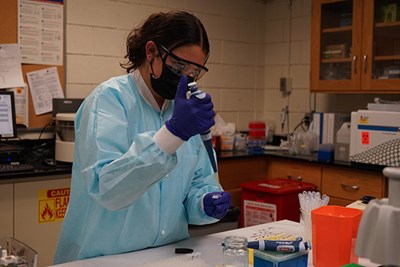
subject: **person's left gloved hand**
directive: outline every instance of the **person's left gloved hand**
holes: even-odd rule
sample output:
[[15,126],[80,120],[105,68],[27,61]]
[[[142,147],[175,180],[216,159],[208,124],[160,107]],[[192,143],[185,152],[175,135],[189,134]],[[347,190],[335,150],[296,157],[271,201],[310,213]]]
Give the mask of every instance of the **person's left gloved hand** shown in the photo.
[[204,211],[208,216],[213,217],[218,219],[222,219],[226,214],[227,213],[230,206],[231,200],[231,198],[230,193],[226,192],[213,192],[205,195],[203,199],[203,203]]

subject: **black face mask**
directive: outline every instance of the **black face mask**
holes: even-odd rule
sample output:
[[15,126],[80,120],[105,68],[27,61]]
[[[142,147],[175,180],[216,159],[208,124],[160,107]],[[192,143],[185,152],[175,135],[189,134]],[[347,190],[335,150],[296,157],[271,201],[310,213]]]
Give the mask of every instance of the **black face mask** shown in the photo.
[[[159,78],[153,78],[153,74],[150,74],[151,83],[152,87],[157,93],[158,94],[165,99],[171,100],[175,98],[176,93],[180,78],[182,76],[175,74],[164,62],[162,72]],[[188,76],[188,83],[193,82],[195,78]]]

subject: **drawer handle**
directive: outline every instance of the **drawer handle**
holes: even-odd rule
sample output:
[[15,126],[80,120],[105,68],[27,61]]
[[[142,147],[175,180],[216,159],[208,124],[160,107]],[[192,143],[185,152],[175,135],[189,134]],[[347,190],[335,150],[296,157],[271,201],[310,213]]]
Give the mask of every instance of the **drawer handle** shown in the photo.
[[302,179],[302,176],[297,176],[297,177],[289,175],[286,177],[290,180],[293,180],[302,181],[303,177]]
[[345,184],[341,184],[341,185],[344,190],[351,191],[357,191],[359,190],[359,186],[357,185],[351,185]]

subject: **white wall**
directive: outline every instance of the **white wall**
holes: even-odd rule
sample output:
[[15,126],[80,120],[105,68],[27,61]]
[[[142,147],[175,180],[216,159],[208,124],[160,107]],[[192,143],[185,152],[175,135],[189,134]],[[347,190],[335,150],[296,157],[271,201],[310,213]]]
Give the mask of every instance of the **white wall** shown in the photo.
[[150,1],[130,0],[66,0],[66,87],[67,97],[85,97],[94,89],[96,85],[113,76],[123,74],[124,70],[118,66],[125,54],[125,39],[131,28],[143,22],[151,13],[173,9],[183,9],[192,11],[198,15],[207,29],[211,45],[211,55],[207,65],[209,71],[200,82],[201,87],[212,95],[216,109],[227,122],[235,122],[240,130],[246,130],[248,121],[263,118],[264,104],[264,66],[265,6],[264,2],[253,0],[154,0]]
[[[289,126],[291,129],[301,120],[305,113],[310,110],[309,76],[310,66],[310,36],[311,14],[311,0],[295,0],[291,2],[287,0],[273,0],[266,3],[266,30],[265,47],[266,51],[265,64],[265,98],[264,115],[265,119],[271,121],[277,126],[276,132],[281,133],[280,116],[282,108],[287,105],[289,109]],[[279,81],[281,77],[286,77],[290,78],[292,86],[292,92],[288,95],[283,94],[279,89]],[[288,131],[287,124],[285,124],[284,132]]]
[[[191,10],[199,16],[207,29],[211,45],[211,56],[207,65],[210,70],[200,82],[201,87],[212,95],[216,110],[226,122],[235,122],[238,130],[247,130],[248,121],[259,119],[274,123],[276,127],[276,133],[281,133],[280,124],[280,111],[285,105],[289,107],[289,127],[285,127],[284,132],[291,131],[300,121],[306,112],[312,111],[348,112],[365,107],[377,95],[365,95],[309,94],[311,16],[311,0],[133,0],[66,0],[66,87],[67,97],[85,97],[94,89],[96,85],[113,76],[123,74],[124,70],[118,66],[125,53],[125,39],[132,27],[136,26],[154,12],[176,9]],[[292,93],[288,97],[279,91],[279,77],[289,77],[292,81]],[[399,94],[380,96],[384,99],[399,99]]]

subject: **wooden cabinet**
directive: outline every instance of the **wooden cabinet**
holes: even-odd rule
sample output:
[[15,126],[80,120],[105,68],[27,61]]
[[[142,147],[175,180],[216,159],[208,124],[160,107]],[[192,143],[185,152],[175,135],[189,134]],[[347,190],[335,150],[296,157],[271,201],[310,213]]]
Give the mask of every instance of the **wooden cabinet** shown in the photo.
[[374,171],[355,169],[343,166],[322,164],[315,162],[311,162],[289,159],[283,159],[272,157],[268,157],[268,165],[267,178],[288,178],[311,183],[316,185],[318,191],[329,196],[330,200],[329,204],[332,205],[346,206],[351,203],[362,198],[364,196],[372,196],[378,198],[382,198],[387,196],[387,181],[380,171]]
[[311,183],[317,186],[317,190],[320,190],[321,186],[321,169],[318,165],[310,163],[283,159],[269,158],[268,163],[268,173],[267,178],[284,178],[291,179],[299,181]]
[[327,194],[330,198],[330,205],[347,205],[355,201],[360,199],[364,196],[372,196],[378,198],[382,198],[387,195],[387,189],[386,180],[380,172],[367,171],[346,169],[342,168],[324,167],[322,170],[322,193]]
[[218,162],[218,169],[219,179],[221,184],[225,191],[231,192],[231,205],[241,207],[241,190],[240,183],[245,182],[257,180],[261,180],[266,179],[267,167],[267,162],[265,157],[261,156],[262,157],[244,157],[232,158],[220,159]]
[[400,91],[400,0],[312,0],[311,77],[310,86],[312,92],[346,92],[387,93]]

